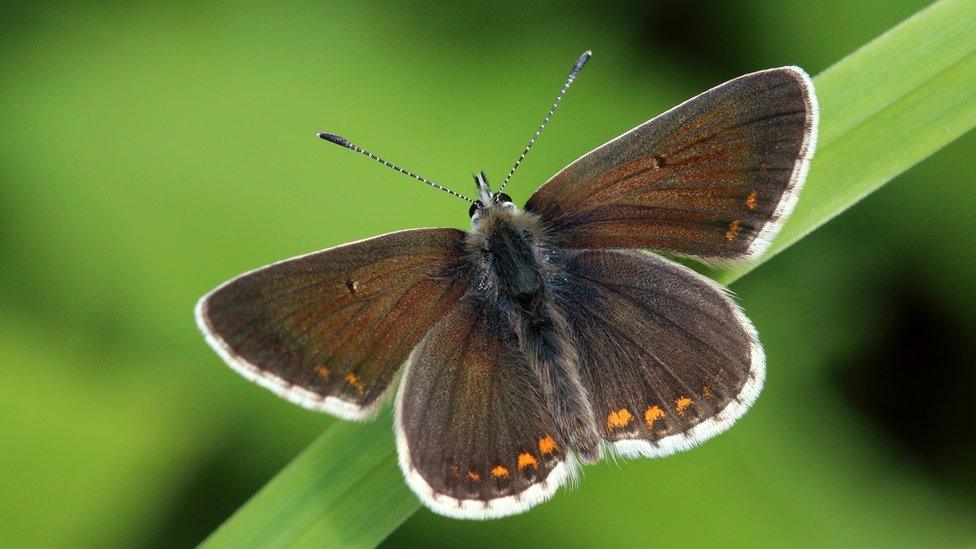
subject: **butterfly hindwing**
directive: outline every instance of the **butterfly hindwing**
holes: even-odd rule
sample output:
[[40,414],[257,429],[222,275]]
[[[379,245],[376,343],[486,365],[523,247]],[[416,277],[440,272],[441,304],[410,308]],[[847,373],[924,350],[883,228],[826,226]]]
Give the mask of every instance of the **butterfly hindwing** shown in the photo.
[[392,233],[283,261],[234,278],[200,299],[196,309],[197,320],[209,343],[232,367],[247,378],[300,405],[350,419],[366,419],[381,404],[398,369],[430,327],[463,296],[469,285],[466,264],[462,261],[464,232],[453,229],[418,229]]
[[580,357],[580,373],[590,397],[601,435],[622,455],[662,456],[686,449],[730,427],[756,399],[764,379],[764,354],[751,324],[727,294],[711,281],[674,262],[637,250],[584,250],[571,252],[566,265],[567,277],[562,298]]
[[517,337],[500,313],[479,298],[466,298],[427,334],[412,356],[398,394],[396,406],[396,433],[400,465],[409,484],[428,507],[441,514],[462,518],[492,518],[518,513],[548,498],[575,469],[541,395],[539,385],[524,356],[518,350]]
[[756,257],[766,249],[795,203],[813,152],[817,125],[817,104],[810,78],[798,67],[787,67],[751,73],[722,84],[658,116],[579,158],[541,186],[527,202],[526,209],[541,215],[567,248],[649,248],[718,262]]

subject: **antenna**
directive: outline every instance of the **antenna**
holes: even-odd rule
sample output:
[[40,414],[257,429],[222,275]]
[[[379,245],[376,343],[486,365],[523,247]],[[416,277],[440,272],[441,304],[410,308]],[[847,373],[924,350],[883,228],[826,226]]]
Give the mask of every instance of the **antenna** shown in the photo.
[[579,58],[571,70],[569,75],[543,121],[530,140],[504,179],[497,192],[502,191],[514,174],[540,135],[551,119],[569,88],[583,68],[591,56],[591,51],[586,50]]
[[458,193],[422,176],[413,173],[381,158],[374,154],[352,143],[348,140],[338,135],[320,131],[316,133],[316,136],[324,140],[354,151],[364,155],[394,170],[454,196],[473,204],[474,200]]

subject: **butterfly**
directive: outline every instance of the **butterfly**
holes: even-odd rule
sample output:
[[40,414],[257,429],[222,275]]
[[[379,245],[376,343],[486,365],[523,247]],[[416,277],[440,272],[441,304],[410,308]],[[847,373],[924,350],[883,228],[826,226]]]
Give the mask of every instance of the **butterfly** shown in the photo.
[[812,82],[802,68],[786,67],[750,73],[712,88],[583,155],[543,184],[520,210],[503,191],[591,55],[586,51],[578,60],[544,120],[496,192],[483,172],[476,175],[477,198],[470,198],[391,163],[333,133],[317,135],[470,202],[471,231],[435,227],[398,231],[290,259],[234,277],[199,300],[196,322],[215,351],[242,376],[303,407],[351,420],[372,419],[399,381],[394,410],[396,446],[404,478],[422,502],[438,514],[480,520],[519,513],[547,499],[580,469],[609,455],[657,457],[688,449],[728,429],[755,401],[764,383],[765,359],[755,328],[723,287],[682,265],[645,249],[721,265],[762,255],[795,205],[815,147],[819,112]]

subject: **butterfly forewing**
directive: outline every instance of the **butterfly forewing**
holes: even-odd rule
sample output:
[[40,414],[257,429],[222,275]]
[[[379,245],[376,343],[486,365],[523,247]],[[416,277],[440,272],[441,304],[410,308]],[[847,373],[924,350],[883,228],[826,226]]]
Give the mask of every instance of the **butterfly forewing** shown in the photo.
[[412,488],[430,508],[441,514],[464,518],[491,518],[517,513],[548,498],[573,470],[564,442],[558,433],[552,416],[541,397],[538,379],[517,347],[517,338],[500,311],[476,298],[466,298],[424,338],[412,357],[398,394],[396,409],[397,443],[401,467]]
[[817,106],[811,82],[802,69],[787,67],[744,75],[712,89],[639,126],[578,159],[547,182],[529,199],[525,209],[540,214],[559,236],[563,245],[573,248],[647,248],[720,261],[755,257],[764,251],[795,203],[813,151],[817,120]]
[[200,300],[196,319],[213,347],[228,363],[246,377],[303,406],[352,419],[366,418],[382,401],[396,373],[418,341],[436,321],[460,299],[469,286],[466,264],[462,261],[463,232],[455,229],[420,229],[397,232],[287,260],[234,278]]
[[581,376],[589,394],[602,436],[624,455],[660,456],[683,450],[728,428],[751,404],[761,389],[764,373],[763,353],[751,324],[720,287],[683,266],[642,251],[630,250],[606,251],[590,250],[573,252],[567,263],[567,277],[563,300],[574,338],[578,343]]

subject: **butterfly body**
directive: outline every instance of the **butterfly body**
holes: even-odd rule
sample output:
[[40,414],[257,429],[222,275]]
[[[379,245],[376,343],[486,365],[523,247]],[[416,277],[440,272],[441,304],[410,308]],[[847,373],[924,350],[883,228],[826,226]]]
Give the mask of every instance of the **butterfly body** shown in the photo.
[[[303,407],[354,420],[372,419],[395,387],[394,422],[398,460],[407,483],[428,508],[451,517],[485,519],[519,513],[551,497],[579,467],[610,454],[627,457],[662,457],[690,448],[730,428],[757,399],[765,377],[765,356],[753,325],[724,288],[688,268],[645,250],[657,250],[720,264],[755,258],[767,248],[795,204],[815,147],[818,109],[811,79],[796,66],[746,74],[707,91],[587,153],[553,176],[519,210],[502,191],[492,192],[483,173],[476,176],[478,200],[470,199],[389,163],[334,134],[317,135],[471,202],[472,229],[430,228],[398,231],[286,260],[235,277],[199,299],[195,317],[208,342],[231,367],[250,380]],[[581,56],[546,120],[590,55]]]
[[479,301],[507,324],[507,328],[518,339],[517,349],[524,359],[517,364],[526,367],[537,380],[545,403],[553,417],[562,438],[571,442],[584,462],[592,463],[603,457],[592,408],[579,376],[575,349],[560,302],[562,293],[566,290],[560,282],[566,278],[563,265],[565,260],[556,240],[545,228],[538,215],[518,209],[510,200],[493,197],[474,219],[472,230],[466,237],[467,257],[471,260],[474,281],[471,298]]

